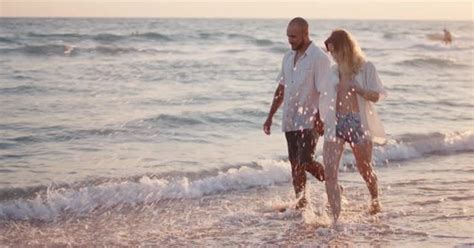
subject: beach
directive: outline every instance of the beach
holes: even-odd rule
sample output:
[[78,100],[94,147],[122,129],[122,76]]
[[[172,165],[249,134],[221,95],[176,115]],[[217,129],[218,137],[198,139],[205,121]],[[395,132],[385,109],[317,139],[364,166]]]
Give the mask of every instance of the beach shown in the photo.
[[[341,27],[350,30],[358,40],[367,57],[377,68],[388,94],[387,98],[376,105],[388,136],[388,143],[374,147],[374,162],[379,180],[383,212],[374,216],[367,214],[369,196],[365,184],[355,168],[353,156],[346,145],[339,177],[344,189],[343,211],[339,223],[332,229],[324,185],[308,175],[310,207],[302,212],[293,209],[294,195],[285,139],[281,129],[281,112],[277,113],[270,137],[263,134],[262,125],[270,107],[283,54],[289,49],[286,38],[286,19],[274,19],[72,18],[0,18],[0,196],[0,245],[13,247],[30,245],[195,246],[262,246],[451,247],[474,247],[474,203],[473,54],[474,48],[473,23],[468,21],[409,21],[309,20],[311,40],[320,48],[332,29]],[[447,27],[454,36],[451,45],[428,39],[429,35],[442,32]],[[322,139],[317,144],[317,160],[322,161]],[[283,212],[276,210],[282,206],[289,208]]]

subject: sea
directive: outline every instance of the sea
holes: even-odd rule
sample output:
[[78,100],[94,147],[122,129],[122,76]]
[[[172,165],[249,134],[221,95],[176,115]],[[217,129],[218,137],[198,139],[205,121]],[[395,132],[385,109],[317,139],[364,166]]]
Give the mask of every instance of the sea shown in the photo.
[[[376,67],[389,96],[375,105],[388,134],[388,143],[374,147],[373,161],[378,175],[383,212],[374,216],[367,214],[369,193],[355,166],[350,148],[346,146],[341,164],[339,178],[344,191],[341,217],[337,225],[332,225],[324,184],[308,175],[307,192],[310,204],[304,211],[294,210],[295,200],[285,138],[281,130],[281,109],[275,116],[270,137],[264,134],[262,128],[272,101],[283,56],[289,49],[286,34],[287,19],[194,19],[148,18],[0,18],[0,246],[11,247],[38,246],[151,246],[218,247],[222,246],[387,247],[474,247],[474,22],[470,21],[324,20],[309,19],[311,41],[320,48],[333,29],[344,28],[351,32],[358,41],[367,57]],[[452,32],[453,40],[450,45],[431,38],[440,36],[445,28]],[[322,161],[322,140],[318,141],[316,159]]]

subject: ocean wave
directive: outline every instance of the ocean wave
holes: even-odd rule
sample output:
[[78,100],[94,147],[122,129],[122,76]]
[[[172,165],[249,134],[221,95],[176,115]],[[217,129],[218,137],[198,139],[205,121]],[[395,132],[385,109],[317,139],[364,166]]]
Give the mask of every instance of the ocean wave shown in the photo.
[[208,40],[215,38],[221,37],[225,36],[225,33],[221,32],[199,32],[198,35],[199,39]]
[[246,117],[263,118],[267,116],[268,113],[260,109],[252,108],[235,108],[237,109],[233,109],[231,113],[239,116]]
[[[373,162],[377,165],[387,164],[391,162],[398,162],[416,159],[431,155],[448,155],[463,152],[474,152],[474,132],[469,130],[469,131],[460,132],[440,133],[438,132],[422,134],[405,134],[393,137],[384,145],[374,147],[373,156]],[[346,168],[352,168],[355,164],[355,159],[351,152],[348,151],[343,157],[343,163]]]
[[70,48],[64,45],[50,44],[48,45],[28,45],[20,47],[14,48],[4,48],[0,49],[0,54],[4,54],[17,53],[29,55],[54,55],[63,54],[61,55],[67,54],[67,53]]
[[104,34],[93,35],[95,36],[90,36],[93,40],[105,42],[114,42],[125,38],[125,37],[121,35],[117,35],[113,34],[103,33]]
[[404,74],[404,73],[399,71],[385,70],[378,70],[379,73],[383,75],[394,76],[400,76]]
[[166,35],[158,33],[152,32],[148,32],[144,33],[139,33],[131,35],[133,37],[140,37],[152,40],[165,41],[172,41],[173,39]]
[[470,152],[474,151],[474,132],[470,131],[460,132],[440,133],[438,132],[422,134],[406,134],[395,137],[384,146],[376,147],[374,149],[374,159],[380,163],[391,161],[401,161],[419,158],[429,155],[445,155],[460,152]]
[[[121,178],[80,182],[69,184],[58,184],[50,186],[40,186],[25,188],[12,188],[0,190],[0,219],[7,220],[53,220],[65,214],[84,215],[97,211],[105,211],[128,204],[152,204],[163,200],[196,198],[230,191],[243,190],[256,187],[265,187],[291,181],[291,170],[287,160],[259,160],[250,164],[238,165],[221,169],[214,172],[196,173],[196,175],[190,175],[186,172],[158,175],[144,175],[125,178]],[[389,161],[400,161],[423,157],[429,154],[445,154],[464,151],[474,151],[474,133],[469,132],[415,134],[405,134],[397,137],[384,146],[376,146],[374,152],[374,159],[377,164]],[[353,156],[344,157],[344,163],[352,163],[348,159]]]
[[162,114],[158,116],[157,117],[147,118],[143,120],[139,120],[139,122],[145,124],[143,125],[147,125],[149,124],[153,126],[159,126],[171,128],[176,127],[188,126],[192,126],[201,124],[205,123],[201,120],[197,118],[189,116],[173,115],[166,114]]
[[[31,134],[23,135],[14,137],[10,137],[5,139],[0,139],[1,142],[5,142],[9,146],[5,146],[4,149],[14,148],[18,146],[27,145],[36,143],[53,142],[65,142],[75,140],[88,138],[93,137],[110,137],[125,133],[128,131],[120,128],[109,128],[77,129],[73,129],[69,130],[64,127],[56,126],[58,127],[32,129],[30,130]],[[0,154],[0,159],[7,158]]]
[[234,54],[244,52],[248,50],[245,49],[228,49],[221,51],[224,53]]
[[445,68],[467,68],[470,66],[454,61],[456,60],[437,58],[417,58],[415,59],[411,59],[402,61],[397,63],[398,65],[412,67],[426,67]]
[[0,38],[0,43],[16,43],[13,38],[1,37]]
[[449,47],[445,45],[441,44],[416,44],[418,45],[414,45],[408,48],[412,49],[421,50],[438,51],[445,51],[449,50]]
[[[57,142],[66,142],[90,138],[98,139],[125,138],[141,139],[158,134],[170,140],[188,142],[207,143],[210,141],[198,135],[181,131],[177,135],[175,131],[169,132],[165,131],[179,129],[184,127],[219,126],[224,124],[229,127],[236,126],[240,127],[244,125],[253,128],[260,127],[262,121],[266,115],[266,112],[252,108],[237,108],[226,111],[218,111],[210,113],[202,112],[185,112],[181,114],[162,114],[155,116],[133,120],[127,122],[106,127],[101,127],[86,129],[72,129],[59,126],[39,128],[17,127],[4,127],[4,129],[10,129],[14,130],[21,129],[29,131],[27,134],[1,139],[0,141],[5,143],[4,149],[9,149],[21,146],[40,143]],[[4,159],[4,156],[0,156],[0,159]]]
[[6,95],[17,94],[41,94],[47,92],[47,88],[43,87],[34,86],[28,85],[19,85],[21,86],[0,88],[0,95],[2,94]]
[[102,42],[108,42],[106,43],[116,42],[122,40],[141,38],[145,40],[162,41],[172,41],[173,39],[166,35],[160,33],[152,32],[145,32],[143,33],[135,32],[128,34],[115,34],[109,33],[89,34],[67,33],[37,33],[31,32],[27,34],[30,37],[46,38],[67,39],[71,40],[72,39],[79,41],[82,40],[92,40]]
[[448,46],[441,43],[434,43],[432,44],[417,44],[410,47],[408,49],[422,50],[433,51],[437,52],[437,51],[441,52],[452,51],[459,51],[470,50],[474,48],[474,46],[470,45],[471,46],[461,46],[457,44],[453,44]]
[[[0,201],[0,219],[7,220],[54,220],[64,214],[84,215],[96,211],[106,210],[126,204],[149,204],[168,199],[197,198],[208,195],[234,190],[240,190],[260,186],[268,186],[288,181],[290,177],[290,170],[288,164],[282,161],[259,161],[259,168],[254,168],[247,166],[229,169],[221,172],[216,175],[194,180],[184,177],[179,177],[171,179],[144,176],[137,180],[128,180],[117,182],[105,182],[101,184],[86,185],[81,187],[70,187],[66,186],[52,187],[41,186],[31,190],[11,189],[30,197]],[[4,195],[10,195],[15,193],[4,193]]]
[[104,55],[115,55],[135,53],[153,54],[166,53],[179,53],[178,51],[168,50],[145,49],[129,47],[107,46],[99,46],[88,48],[83,48],[70,45],[50,44],[48,45],[30,45],[14,48],[6,48],[0,49],[0,54],[20,54],[38,56],[68,56],[84,54],[90,54],[92,53]]
[[389,40],[395,39],[399,39],[403,37],[400,37],[408,34],[410,33],[404,32],[392,32],[388,31],[384,33],[383,34],[383,38]]
[[140,101],[140,104],[153,105],[170,106],[191,105],[197,104],[195,105],[205,104],[217,100],[212,97],[204,96],[188,96],[190,97],[185,97],[177,99],[144,99]]
[[455,99],[450,100],[444,99],[446,100],[439,100],[435,103],[438,104],[441,106],[459,107],[467,108],[471,109],[474,108],[474,104],[470,103],[469,103],[458,101]]
[[255,39],[254,42],[256,45],[261,46],[268,46],[274,44],[274,42],[268,39]]
[[14,143],[10,142],[0,142],[0,150],[5,149],[13,148],[15,145]]
[[262,39],[254,37],[249,35],[239,34],[231,33],[233,34],[228,34],[227,37],[231,39],[237,39],[246,41],[258,46],[270,46],[274,44],[274,42],[268,39]]
[[194,38],[205,40],[219,40],[227,38],[227,39],[234,40],[239,40],[243,41],[259,46],[270,46],[276,44],[272,40],[268,39],[257,38],[253,36],[244,34],[233,33],[215,32],[202,32],[198,33],[198,37]]
[[44,185],[38,185],[40,186],[35,186],[20,188],[6,188],[0,189],[0,202],[5,201],[17,199],[27,199],[35,197],[37,195],[45,193],[48,187]]
[[131,53],[147,53],[149,54],[158,53],[158,51],[153,49],[142,49],[123,47],[114,47],[102,46],[98,46],[94,48],[83,49],[79,49],[78,53],[79,52],[84,51],[90,53],[97,53],[105,55],[113,55]]
[[220,125],[224,124],[228,126],[237,125],[245,125],[253,127],[260,127],[260,121],[266,116],[266,112],[257,109],[249,108],[236,108],[234,109],[230,109],[226,111],[204,112],[185,112],[181,114],[161,114],[155,117],[134,120],[127,123],[123,126],[130,128],[139,129],[145,128],[149,129],[158,127],[163,129],[185,127],[203,125]]
[[289,49],[288,46],[278,45],[274,46],[273,45],[270,49],[269,48],[270,52],[278,54],[282,54],[286,53]]
[[68,38],[79,38],[84,37],[86,36],[76,33],[54,33],[44,34],[32,32],[30,32],[26,35],[30,37],[49,38],[57,38],[61,39]]

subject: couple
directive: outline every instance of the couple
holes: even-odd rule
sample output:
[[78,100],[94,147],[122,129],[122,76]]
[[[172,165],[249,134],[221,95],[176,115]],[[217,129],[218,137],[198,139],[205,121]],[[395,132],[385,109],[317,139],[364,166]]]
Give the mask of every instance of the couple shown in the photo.
[[[309,40],[308,24],[303,18],[297,17],[290,21],[287,28],[287,34],[292,50],[284,55],[281,71],[277,79],[278,84],[268,117],[263,126],[264,132],[270,134],[273,116],[279,107],[283,104],[283,116],[282,129],[285,133],[292,172],[293,184],[297,199],[296,209],[300,209],[308,205],[305,196],[306,171],[321,181],[325,181],[326,190],[335,223],[341,213],[341,188],[338,183],[338,170],[345,143],[349,143],[356,160],[357,167],[368,187],[372,200],[368,211],[373,214],[381,211],[378,195],[377,177],[372,166],[372,154],[373,142],[384,141],[384,129],[373,106],[375,102],[383,98],[386,94],[373,64],[365,60],[362,51],[352,36],[346,30],[335,30],[325,42],[326,49],[337,63],[332,66],[328,55]],[[313,159],[318,137],[324,135],[323,159],[324,167]]]

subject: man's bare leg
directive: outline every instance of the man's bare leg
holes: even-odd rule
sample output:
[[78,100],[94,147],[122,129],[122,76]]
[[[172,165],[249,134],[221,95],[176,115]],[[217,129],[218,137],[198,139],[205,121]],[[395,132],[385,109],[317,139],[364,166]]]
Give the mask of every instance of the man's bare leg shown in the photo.
[[305,170],[315,177],[316,179],[320,181],[324,181],[325,180],[324,169],[323,165],[320,163],[316,161],[311,162],[313,163],[309,163],[305,165]]
[[295,192],[296,198],[299,199],[296,205],[296,209],[299,209],[303,208],[307,205],[307,201],[305,197],[305,191],[306,179],[305,166],[303,165],[299,165],[299,164],[295,162],[291,162],[292,166],[292,174],[293,184]]

